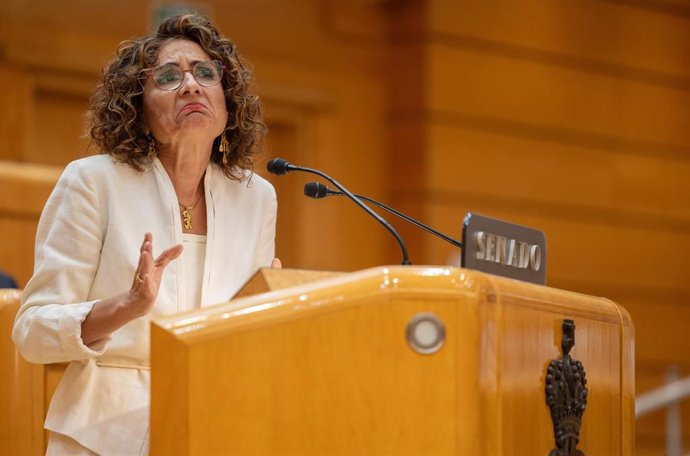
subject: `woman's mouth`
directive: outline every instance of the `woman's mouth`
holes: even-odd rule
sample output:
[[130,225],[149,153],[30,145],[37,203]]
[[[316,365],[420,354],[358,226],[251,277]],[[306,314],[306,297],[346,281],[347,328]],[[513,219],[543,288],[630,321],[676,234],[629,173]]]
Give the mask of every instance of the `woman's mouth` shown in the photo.
[[205,105],[201,103],[189,103],[185,105],[184,105],[180,112],[191,111],[201,111],[206,109]]

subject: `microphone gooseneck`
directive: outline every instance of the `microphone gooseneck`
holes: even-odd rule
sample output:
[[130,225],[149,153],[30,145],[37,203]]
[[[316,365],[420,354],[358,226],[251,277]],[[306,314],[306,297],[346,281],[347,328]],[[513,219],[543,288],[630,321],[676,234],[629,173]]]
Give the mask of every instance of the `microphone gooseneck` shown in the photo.
[[343,195],[348,197],[382,225],[395,237],[400,247],[403,258],[401,264],[406,265],[411,265],[408,254],[406,244],[394,228],[379,215],[365,204],[356,196],[349,191],[334,179],[326,174],[318,170],[299,166],[291,164],[284,159],[276,158],[269,161],[267,165],[267,170],[271,173],[277,175],[283,175],[293,171],[299,171],[317,175],[328,181],[342,192]]
[[[413,218],[377,201],[362,195],[356,194],[354,195],[360,199],[366,201],[377,206],[419,228],[442,239],[451,244],[462,249],[464,244],[420,222]],[[311,182],[304,185],[304,194],[310,198],[319,199],[329,196],[343,196],[343,193],[332,190],[325,185],[318,182]]]

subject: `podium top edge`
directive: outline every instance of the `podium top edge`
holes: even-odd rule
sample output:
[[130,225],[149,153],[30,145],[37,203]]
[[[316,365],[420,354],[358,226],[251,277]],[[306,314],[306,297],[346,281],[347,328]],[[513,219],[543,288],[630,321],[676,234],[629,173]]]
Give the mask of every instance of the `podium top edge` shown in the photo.
[[382,302],[390,298],[405,300],[414,299],[421,300],[438,298],[445,301],[469,303],[476,305],[517,305],[549,310],[553,312],[602,320],[617,324],[626,319],[624,309],[608,299],[519,281],[468,269],[440,266],[379,266],[336,276],[296,286],[242,298],[184,313],[159,318],[152,321],[153,326],[168,332],[182,340],[238,329],[245,325],[270,324],[286,319],[301,318],[323,312],[335,311],[362,302]]

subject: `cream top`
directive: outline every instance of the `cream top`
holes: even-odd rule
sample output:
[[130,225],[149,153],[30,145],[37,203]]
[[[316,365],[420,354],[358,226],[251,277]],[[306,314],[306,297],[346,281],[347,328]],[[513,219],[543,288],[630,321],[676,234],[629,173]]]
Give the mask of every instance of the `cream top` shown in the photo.
[[201,303],[201,295],[204,267],[206,244],[207,235],[202,235],[187,233],[182,233],[182,240],[184,249],[181,258],[184,263],[185,277],[185,285],[186,291],[185,302],[180,305],[180,311],[185,311],[199,308]]

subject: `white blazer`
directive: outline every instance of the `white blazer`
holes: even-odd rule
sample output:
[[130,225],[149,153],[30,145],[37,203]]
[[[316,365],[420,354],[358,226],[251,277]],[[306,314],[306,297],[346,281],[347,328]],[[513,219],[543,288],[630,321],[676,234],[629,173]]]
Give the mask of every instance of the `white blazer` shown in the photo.
[[[34,274],[25,288],[13,331],[13,338],[21,354],[31,363],[71,362],[52,400],[45,424],[46,429],[67,435],[94,452],[105,455],[138,455],[148,453],[149,405],[149,320],[157,316],[191,308],[184,301],[186,295],[184,262],[179,259],[169,264],[163,276],[159,294],[150,315],[136,320],[114,332],[109,338],[85,346],[81,338],[81,323],[97,301],[130,289],[145,231],[153,234],[154,257],[167,247],[183,242],[178,202],[171,180],[158,159],[141,173],[105,154],[74,161],[67,166],[46,204],[38,225]],[[207,242],[201,294],[201,306],[227,301],[259,267],[269,266],[274,256],[276,198],[274,188],[257,174],[244,184],[228,179],[217,165],[209,164],[204,178],[207,213]]]

